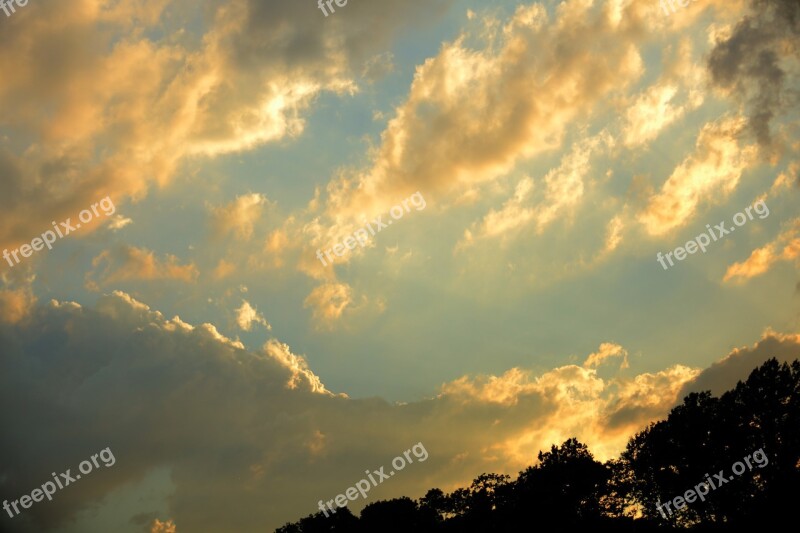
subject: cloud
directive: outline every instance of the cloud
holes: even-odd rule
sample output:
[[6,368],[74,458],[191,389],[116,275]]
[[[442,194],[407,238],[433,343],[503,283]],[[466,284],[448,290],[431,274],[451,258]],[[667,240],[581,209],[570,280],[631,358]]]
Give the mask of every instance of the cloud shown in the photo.
[[504,405],[514,405],[518,403],[521,395],[529,394],[536,390],[536,383],[531,380],[530,373],[518,368],[512,368],[501,376],[478,376],[473,378],[465,376],[441,386],[441,393],[449,398],[456,399],[466,403],[473,402],[494,403]]
[[736,386],[737,382],[746,380],[752,370],[759,366],[769,359],[774,357],[780,362],[791,362],[800,358],[800,335],[790,333],[784,334],[767,329],[763,334],[760,340],[749,347],[736,348],[720,360],[713,363],[709,368],[705,369],[694,379],[686,383],[680,393],[680,398],[692,392],[697,392],[709,390],[716,396]]
[[548,172],[544,179],[546,191],[544,200],[537,209],[537,228],[540,232],[558,216],[568,209],[578,204],[582,198],[584,191],[584,180],[590,169],[590,156],[603,145],[609,146],[613,145],[613,139],[606,131],[596,136],[577,143],[569,155],[564,158],[559,167]]
[[117,231],[133,223],[133,219],[125,217],[121,215],[116,215],[108,225],[109,229],[113,231]]
[[622,357],[622,362],[620,365],[620,369],[624,369],[629,367],[628,360],[628,352],[620,345],[613,343],[602,343],[600,346],[598,351],[589,355],[583,365],[586,368],[596,368],[605,363],[609,358]]
[[649,142],[656,137],[661,130],[681,116],[681,110],[673,107],[670,102],[677,93],[677,87],[670,85],[656,85],[649,88],[646,93],[639,96],[633,106],[629,108],[626,114],[626,124],[624,134],[625,145],[635,146]]
[[339,320],[344,312],[353,302],[352,289],[349,285],[342,283],[326,283],[313,289],[304,302],[304,307],[312,307],[312,319],[321,327],[326,328],[332,328],[335,322]]
[[773,129],[775,123],[795,109],[800,100],[795,89],[800,78],[796,60],[796,47],[787,44],[797,41],[800,36],[800,5],[794,0],[753,1],[748,3],[749,13],[729,32],[718,40],[708,58],[708,69],[713,84],[716,88],[732,95],[747,108],[748,127],[763,148],[776,148]]
[[175,524],[172,520],[168,520],[163,522],[155,518],[149,530],[150,533],[177,533],[177,528]]
[[30,266],[21,266],[3,273],[0,277],[0,322],[11,324],[16,324],[25,320],[29,317],[37,301],[32,285],[36,277]]
[[385,52],[374,56],[365,62],[361,75],[363,78],[367,79],[370,83],[374,83],[380,80],[395,70],[394,59],[394,55],[390,52]]
[[[120,291],[101,297],[94,308],[54,301],[36,307],[26,322],[0,325],[4,348],[0,353],[0,402],[19,408],[0,411],[0,423],[4,429],[0,454],[16,458],[0,467],[0,489],[5,494],[24,494],[52,470],[76,464],[101,443],[114,451],[117,464],[82,480],[45,507],[27,509],[28,531],[52,530],[91,506],[102,505],[102,498],[115,489],[135,487],[146,472],[165,467],[171,472],[167,515],[185,531],[227,531],[232,522],[242,531],[274,527],[315,510],[318,499],[338,493],[366,468],[380,466],[416,442],[424,442],[431,458],[409,475],[395,478],[379,497],[388,498],[402,494],[419,495],[432,486],[453,487],[481,471],[514,472],[533,461],[537,451],[576,435],[602,459],[618,454],[632,432],[667,412],[677,399],[673,392],[698,372],[681,366],[633,378],[601,379],[593,369],[569,365],[537,375],[518,367],[498,376],[462,377],[443,385],[437,397],[395,406],[377,398],[355,399],[330,392],[303,357],[293,353],[288,345],[272,339],[256,352],[220,334],[212,324],[191,325],[176,317],[169,319]],[[126,508],[130,516],[115,514],[123,524],[152,512],[152,501]],[[315,476],[296,475],[313,466]]]
[[239,240],[247,240],[252,236],[254,225],[260,219],[263,209],[263,205],[268,202],[266,196],[256,193],[239,196],[233,201],[222,207],[212,208],[213,225],[217,234],[223,236],[233,233]]
[[289,238],[286,232],[282,230],[274,230],[268,237],[265,244],[265,250],[278,255],[282,254],[289,246]]
[[570,152],[563,157],[559,166],[550,170],[543,178],[544,190],[542,198],[534,205],[532,198],[534,190],[534,181],[528,176],[518,182],[512,197],[507,200],[499,210],[492,210],[478,223],[473,224],[470,229],[465,230],[464,237],[456,246],[457,251],[482,239],[501,237],[509,238],[508,234],[533,223],[539,234],[560,215],[565,215],[581,202],[585,187],[584,180],[591,169],[590,157],[602,147],[613,145],[613,140],[607,132],[603,132],[597,136],[586,138],[575,144]]
[[14,324],[20,322],[28,317],[33,307],[37,300],[32,291],[29,287],[15,289],[0,289],[0,322],[4,322]]
[[668,127],[690,111],[700,106],[704,100],[703,92],[705,81],[705,71],[693,61],[690,41],[687,39],[680,42],[674,55],[667,52],[666,56],[672,59],[665,64],[663,73],[659,81],[649,87],[632,100],[625,114],[622,135],[624,144],[630,148],[635,148],[649,143]]
[[507,200],[499,210],[491,210],[479,223],[473,224],[471,228],[465,231],[463,240],[457,245],[457,249],[465,247],[474,243],[476,239],[493,238],[500,236],[505,236],[511,231],[524,226],[535,217],[534,209],[525,205],[534,187],[534,181],[529,177],[525,177],[517,183],[513,196]]
[[[668,34],[683,28],[668,26],[657,6],[636,2],[570,2],[564,2],[552,14],[540,4],[520,5],[508,19],[497,19],[494,13],[471,14],[469,27],[417,68],[407,99],[395,109],[367,166],[339,171],[327,186],[327,197],[315,197],[311,207],[283,227],[295,243],[306,243],[310,249],[301,252],[299,268],[314,278],[332,281],[310,258],[315,249],[340,240],[361,224],[361,217],[378,215],[408,192],[421,189],[436,210],[462,206],[464,198],[476,198],[480,188],[490,187],[516,170],[524,171],[508,199],[471,224],[454,247],[456,252],[485,240],[511,239],[532,224],[540,234],[560,218],[585,215],[600,202],[588,204],[586,197],[596,185],[593,157],[618,149],[635,148],[651,140],[704,102],[708,74],[700,62],[703,44]],[[755,148],[738,140],[747,119],[723,117],[700,131],[695,152],[685,159],[638,218],[653,236],[685,223],[703,204],[733,190],[743,171],[755,162]],[[644,78],[646,66],[640,54],[650,43],[653,28],[666,35],[662,74],[632,95],[625,94]],[[590,261],[582,257],[577,263],[586,267],[608,256],[621,244],[623,228],[633,228],[631,217],[609,215],[605,246]],[[526,169],[538,158],[554,156],[568,138],[573,145],[561,158],[560,164],[540,178]],[[595,119],[607,117],[609,108],[626,114],[618,133],[596,127]],[[738,17],[736,10],[721,2],[712,2],[723,20]],[[352,253],[344,262],[360,256]],[[694,20],[687,16],[681,25]]]
[[[306,208],[288,216],[279,233],[285,246],[262,261],[279,267],[288,262],[287,248],[295,248],[297,268],[314,279],[337,284],[336,268],[325,268],[312,258],[316,250],[340,241],[363,224],[363,218],[381,214],[409,192],[421,190],[432,205],[433,215],[471,203],[514,171],[521,171],[515,189],[501,205],[492,207],[464,230],[453,249],[460,251],[481,241],[513,239],[531,225],[541,234],[558,220],[582,216],[581,225],[599,208],[608,211],[615,206],[595,196],[602,181],[596,179],[595,158],[649,142],[705,101],[706,71],[700,61],[704,46],[689,38],[674,39],[670,32],[686,29],[667,25],[657,6],[634,2],[593,3],[570,1],[551,13],[540,4],[521,5],[505,20],[492,13],[473,14],[466,29],[417,67],[409,92],[381,133],[380,144],[369,152],[370,161],[361,168],[339,169],[322,193],[319,188]],[[755,163],[757,149],[741,140],[747,118],[725,116],[701,128],[695,149],[672,173],[660,189],[647,197],[639,215],[606,213],[606,243],[597,251],[576,252],[575,266],[593,266],[619,248],[626,229],[633,231],[637,217],[651,235],[661,235],[685,223],[707,204],[718,202],[735,189],[743,172]],[[641,52],[651,43],[654,28],[665,34],[662,73],[651,83]],[[557,156],[567,140],[571,145],[558,164],[540,177],[529,170],[540,158]],[[740,11],[722,2],[713,2],[723,21],[740,19]],[[617,128],[599,129],[597,121],[618,113],[627,114]],[[345,263],[364,255],[356,252],[341,259]],[[697,17],[686,15],[683,25]]]
[[702,204],[718,204],[735,190],[744,171],[756,161],[756,152],[752,146],[740,146],[739,139],[745,123],[743,118],[727,117],[704,126],[697,139],[695,153],[689,156],[676,168],[657,193],[650,198],[647,207],[638,215],[638,220],[644,224],[649,235],[662,235],[673,229],[684,225],[691,219]]
[[723,282],[741,283],[765,273],[776,264],[783,261],[791,261],[800,258],[800,218],[791,220],[787,227],[776,239],[762,247],[755,249],[745,261],[735,263],[728,267],[723,278]]
[[121,282],[167,280],[176,280],[191,283],[197,279],[199,272],[194,264],[181,265],[176,256],[167,254],[164,261],[158,259],[152,251],[127,245],[122,245],[110,250],[106,250],[102,252],[92,260],[93,270],[86,274],[86,286],[92,290],[97,290],[101,287]]
[[275,360],[281,363],[284,368],[289,370],[291,375],[286,384],[287,388],[295,390],[302,385],[304,389],[309,387],[312,393],[326,394],[330,394],[321,381],[310,369],[305,359],[292,353],[288,345],[279,342],[275,340],[270,340],[263,347],[264,352],[270,356]]
[[[504,433],[490,448],[500,456],[521,464],[530,460],[538,450],[576,435],[584,442],[588,442],[595,455],[604,459],[615,456],[625,445],[633,432],[638,431],[650,421],[667,413],[675,404],[682,386],[701,371],[678,365],[660,372],[641,374],[632,379],[617,377],[610,380],[601,379],[594,369],[570,365],[554,369],[539,376],[518,368],[511,369],[501,376],[465,376],[442,386],[442,400],[455,401],[462,405],[485,409],[492,405],[505,408],[502,415],[494,408],[495,423],[508,423],[508,418],[535,417],[536,422],[529,421]],[[610,353],[622,348],[605,342],[602,346]],[[587,360],[596,359],[597,354],[591,354]]]
[[[499,21],[489,15],[473,21],[473,27],[442,46],[441,51],[418,67],[407,99],[397,108],[382,135],[371,166],[336,180],[330,184],[325,211],[334,226],[358,225],[359,216],[379,214],[409,192],[419,190],[432,201],[502,177],[522,161],[559,148],[568,129],[587,115],[606,97],[625,88],[643,73],[643,65],[631,36],[642,22],[636,6],[628,5],[624,22],[617,21],[605,10],[595,10],[583,2],[566,2],[560,7],[552,21],[542,4],[520,5],[507,21]],[[567,166],[545,178],[548,197],[539,225],[545,225],[562,209],[580,199],[582,174],[587,154],[584,146],[563,163]],[[488,218],[513,222],[504,212]]]
[[259,324],[265,326],[267,330],[272,330],[271,325],[266,320],[247,300],[243,300],[241,306],[236,311],[236,322],[239,328],[245,331],[251,331],[253,324]]
[[[29,238],[52,220],[63,220],[100,196],[142,198],[152,185],[169,183],[186,160],[239,152],[300,135],[306,126],[304,116],[321,92],[349,95],[358,90],[355,80],[364,61],[385,50],[397,32],[420,19],[437,20],[451,0],[388,0],[380,4],[356,3],[333,23],[321,16],[314,4],[273,0],[233,0],[224,3],[208,0],[192,3],[164,0],[104,2],[77,0],[68,5],[54,1],[35,2],[4,24],[0,46],[16,52],[0,61],[0,100],[15,103],[0,107],[0,122],[18,132],[13,149],[0,147],[0,208],[5,212],[0,223],[0,246]],[[189,32],[184,21],[193,20]]]
[[236,266],[232,263],[224,259],[220,259],[217,265],[213,271],[213,277],[216,279],[223,279],[233,274],[236,270]]
[[622,217],[617,215],[611,219],[607,225],[606,238],[604,248],[600,254],[601,257],[611,253],[621,244],[623,239],[622,234],[625,224]]
[[683,398],[682,390],[688,382],[695,379],[702,370],[681,365],[675,365],[667,369],[658,372],[640,374],[629,380],[621,380],[618,384],[618,391],[615,397],[609,400],[607,422],[609,428],[624,429],[622,433],[630,436],[634,432],[639,431],[643,420],[662,418],[671,407]]
[[770,189],[769,194],[778,198],[786,190],[790,190],[794,187],[800,187],[800,161],[792,161],[787,166],[787,171],[779,173]]

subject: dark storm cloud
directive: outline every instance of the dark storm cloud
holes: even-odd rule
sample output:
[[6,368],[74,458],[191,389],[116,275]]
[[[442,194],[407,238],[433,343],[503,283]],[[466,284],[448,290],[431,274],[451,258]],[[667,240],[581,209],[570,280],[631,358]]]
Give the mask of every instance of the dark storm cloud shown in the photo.
[[[431,459],[393,482],[375,496],[422,495],[430,486],[466,482],[478,471],[513,471],[529,463],[537,451],[554,443],[554,435],[577,435],[610,451],[605,439],[617,439],[619,447],[629,433],[623,426],[608,433],[603,425],[606,396],[617,388],[597,377],[594,370],[570,365],[537,376],[514,368],[502,376],[462,377],[444,386],[436,398],[395,406],[381,399],[353,399],[330,393],[302,358],[291,353],[287,345],[271,340],[256,352],[220,335],[212,325],[190,326],[176,317],[170,320],[122,292],[102,297],[93,309],[58,301],[34,307],[24,321],[0,324],[0,469],[0,499],[15,500],[48,480],[51,472],[62,472],[108,446],[117,462],[56,493],[52,502],[39,503],[13,519],[0,516],[0,528],[12,527],[23,533],[53,530],[82,514],[118,488],[135,486],[155,469],[168,469],[173,490],[165,504],[180,531],[201,532],[261,531],[315,510],[318,499],[334,496],[359,479],[365,468],[376,468],[418,442],[423,442]],[[656,416],[673,403],[675,390],[691,375],[680,371],[644,375],[622,387],[620,398],[607,404],[624,411],[629,404],[654,406]],[[139,523],[153,509],[151,500],[143,508],[105,509],[123,524]],[[630,426],[637,427],[650,422],[627,410]]]
[[790,78],[797,82],[797,72],[786,72],[784,59],[797,58],[800,33],[800,3],[796,0],[754,0],[751,6],[751,12],[738,23],[730,36],[717,44],[710,54],[708,65],[714,86],[733,91],[747,106],[750,128],[762,146],[766,147],[772,144],[774,134],[771,130],[772,121],[785,110],[794,108],[799,101],[796,85],[788,83]]
[[709,390],[716,396],[736,386],[737,382],[746,380],[750,372],[770,358],[775,358],[780,362],[790,362],[796,359],[800,359],[800,335],[785,335],[773,332],[767,332],[755,346],[735,349],[726,357],[707,368],[694,379],[686,384],[680,394],[681,398],[690,393]]

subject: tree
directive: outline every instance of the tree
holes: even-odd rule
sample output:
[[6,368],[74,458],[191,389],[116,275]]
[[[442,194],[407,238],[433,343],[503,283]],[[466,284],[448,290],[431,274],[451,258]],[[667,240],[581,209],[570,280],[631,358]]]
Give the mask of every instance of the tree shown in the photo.
[[608,468],[594,459],[587,446],[573,438],[567,440],[560,447],[552,446],[550,452],[539,452],[538,456],[539,464],[520,473],[515,485],[513,508],[510,513],[513,517],[512,523],[519,524],[533,513],[537,516],[537,524],[542,522],[552,527],[568,524],[581,525],[598,524],[603,517],[601,501],[608,494],[608,484],[611,474]]
[[[796,361],[791,367],[771,359],[753,371],[747,379],[717,399],[708,392],[690,394],[671,412],[666,420],[653,424],[630,440],[622,457],[622,475],[634,478],[632,491],[645,516],[662,523],[679,526],[718,527],[735,524],[741,527],[761,527],[770,520],[781,521],[791,508],[793,486],[797,488],[800,445],[798,434],[798,392],[800,388],[800,366]],[[688,490],[720,474],[728,480],[723,484],[718,480],[709,495],[678,510],[659,511],[657,505],[683,495]],[[761,449],[768,459],[769,465],[745,467],[744,458]],[[740,461],[745,469],[739,477],[732,472],[733,465]]]
[[357,531],[359,519],[353,515],[347,507],[342,508],[338,508],[336,514],[331,514],[327,517],[321,512],[306,517],[295,523],[288,523],[282,527],[277,529],[275,533],[330,533],[334,532],[339,533]]
[[365,533],[379,531],[389,533],[406,533],[410,531],[420,532],[425,531],[433,531],[437,524],[436,516],[425,509],[420,510],[418,503],[407,497],[403,497],[384,501],[379,501],[368,505],[361,511],[360,530]]

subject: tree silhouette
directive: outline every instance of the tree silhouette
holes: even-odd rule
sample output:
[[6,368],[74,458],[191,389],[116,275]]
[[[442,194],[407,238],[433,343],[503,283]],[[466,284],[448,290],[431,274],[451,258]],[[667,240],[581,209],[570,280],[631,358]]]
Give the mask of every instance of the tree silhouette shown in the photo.
[[[771,359],[752,372],[746,382],[739,382],[735,388],[716,399],[707,392],[687,396],[682,404],[674,409],[666,420],[654,424],[632,438],[622,456],[622,462],[634,479],[633,494],[644,516],[675,526],[726,527],[734,523],[741,527],[754,527],[768,523],[780,523],[787,514],[797,486],[800,443],[798,436],[798,400],[800,388],[800,364],[796,361],[790,366]],[[656,508],[656,504],[678,496],[710,476],[712,480],[721,470],[725,478],[736,478],[719,485],[704,501],[698,501],[664,518]],[[762,468],[749,469],[739,477],[733,476],[731,469],[733,464],[759,449],[767,455],[769,464]]]
[[573,438],[566,441],[558,447],[552,446],[550,452],[538,452],[539,465],[529,467],[520,474],[514,485],[514,505],[511,511],[513,524],[519,523],[533,511],[545,525],[554,526],[569,524],[597,524],[602,515],[600,501],[606,492],[611,470],[594,459],[587,446]]
[[329,512],[329,516],[325,517],[323,513],[319,512],[302,519],[296,523],[289,523],[280,528],[276,529],[276,533],[324,533],[335,532],[339,533],[359,531],[359,519],[353,515],[347,507],[337,509],[335,515]]
[[361,531],[380,531],[390,533],[404,533],[414,531],[433,531],[437,523],[436,516],[431,512],[420,511],[418,503],[408,497],[404,497],[385,501],[380,501],[367,505],[361,512]]

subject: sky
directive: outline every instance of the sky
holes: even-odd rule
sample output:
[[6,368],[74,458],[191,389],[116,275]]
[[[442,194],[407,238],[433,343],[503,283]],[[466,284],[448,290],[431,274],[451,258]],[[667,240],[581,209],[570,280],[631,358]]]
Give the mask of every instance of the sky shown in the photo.
[[685,5],[654,0],[382,0],[352,0],[324,11],[311,0],[33,0],[0,17],[0,401],[0,500],[14,500],[107,447],[116,460],[13,517],[1,512],[0,527],[14,531],[158,533],[266,531],[298,519],[420,442],[430,455],[349,505],[355,513],[370,501],[457,487],[485,472],[513,474],[535,462],[537,452],[576,436],[602,461],[618,456],[632,434],[663,417],[691,390],[724,391],[769,357],[800,358],[800,121],[800,12],[792,0],[694,0]]

